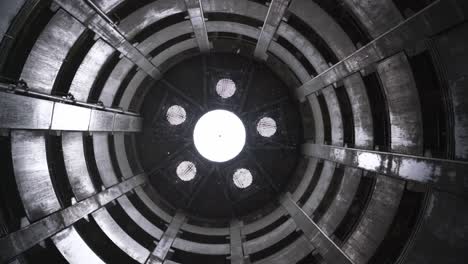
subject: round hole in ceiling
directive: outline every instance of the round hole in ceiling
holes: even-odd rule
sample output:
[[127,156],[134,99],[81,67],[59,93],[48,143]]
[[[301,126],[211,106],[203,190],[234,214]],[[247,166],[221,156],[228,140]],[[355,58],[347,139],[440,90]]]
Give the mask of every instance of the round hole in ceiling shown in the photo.
[[168,121],[171,125],[179,125],[186,121],[186,112],[184,108],[178,105],[174,105],[170,107],[169,107],[166,114],[166,117]]
[[176,173],[179,178],[183,181],[189,181],[193,179],[196,175],[197,171],[195,164],[189,161],[183,161],[177,166],[176,171]]
[[227,78],[223,78],[218,81],[216,85],[216,91],[218,95],[224,99],[226,99],[233,96],[236,90],[236,86],[233,80]]
[[233,175],[233,181],[236,186],[237,187],[243,189],[248,187],[252,184],[253,178],[251,173],[248,169],[242,168],[241,169],[237,169]]
[[275,120],[269,117],[262,117],[257,124],[257,130],[260,135],[264,137],[269,137],[273,136],[276,132],[277,130],[277,126]]
[[[300,155],[297,149],[284,149],[289,153],[285,157],[282,152],[263,147],[266,140],[276,143],[287,139],[300,146],[301,123],[296,100],[292,98],[279,104],[271,104],[290,96],[289,89],[274,72],[262,63],[254,62],[248,57],[223,53],[210,54],[191,57],[177,63],[164,74],[164,82],[155,82],[146,97],[140,111],[144,119],[144,132],[137,137],[138,156],[146,172],[164,164],[171,169],[170,174],[160,173],[149,175],[150,182],[157,192],[174,208],[183,208],[191,215],[211,220],[217,223],[219,219],[229,219],[233,214],[233,207],[238,205],[236,216],[255,214],[276,199],[276,193],[271,189],[272,185],[258,177],[256,166],[260,166],[266,171],[273,171],[279,175],[272,180],[283,191],[290,181],[289,175],[294,172]],[[230,111],[239,117],[245,128],[245,145],[235,157],[225,162],[216,162],[202,156],[194,143],[194,130],[199,119],[210,111],[219,109]],[[277,125],[277,133],[270,138],[262,138],[256,129],[258,121],[263,117],[272,117]],[[188,115],[186,121],[178,126],[171,126],[166,118],[167,109],[174,105],[182,106]],[[235,82],[237,89],[232,97],[223,100],[216,91],[216,83],[223,78],[229,78]],[[196,175],[192,181],[182,181],[176,174],[176,167],[183,161],[190,161],[196,165]],[[233,180],[234,173],[241,168],[249,169],[253,177],[252,184],[244,189],[237,187]],[[241,90],[240,84],[248,81],[252,77],[250,84],[253,89]],[[191,199],[192,195],[184,195],[194,190],[195,186],[197,190],[196,198]],[[169,89],[168,84],[178,89],[181,93]],[[163,119],[162,122],[154,122],[156,115]],[[255,64],[250,73],[245,67]],[[190,202],[190,208],[184,207]],[[206,67],[199,66],[206,62]],[[212,85],[207,87],[207,81]],[[186,74],[193,71],[192,75]],[[206,176],[206,180],[201,179]]]
[[196,123],[193,136],[196,149],[203,157],[211,161],[218,162],[224,162],[235,158],[242,150],[245,144],[246,136],[245,128],[238,116],[231,112],[226,110],[213,110],[203,115]]

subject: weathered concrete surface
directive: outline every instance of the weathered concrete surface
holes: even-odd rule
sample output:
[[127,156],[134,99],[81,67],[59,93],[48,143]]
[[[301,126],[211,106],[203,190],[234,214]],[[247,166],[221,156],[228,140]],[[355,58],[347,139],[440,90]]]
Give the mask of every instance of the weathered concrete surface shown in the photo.
[[150,76],[156,79],[160,78],[161,74],[159,70],[135,47],[127,40],[123,34],[100,14],[85,2],[83,1],[72,1],[54,0],[58,5],[73,16],[75,22],[80,21],[83,25],[80,24],[81,28],[84,25],[93,31],[117,50],[124,56],[133,62]]
[[185,1],[195,37],[200,51],[205,53],[210,50],[210,42],[208,38],[207,31],[205,23],[204,12],[201,4],[201,0],[185,0]]
[[392,151],[399,153],[410,154],[422,154],[423,142],[423,128],[421,110],[418,92],[411,68],[405,54],[399,53],[384,60],[377,65],[377,69],[386,98],[386,103],[388,108],[390,123],[390,138]]
[[408,180],[420,183],[433,185],[434,189],[466,197],[466,193],[468,186],[466,179],[466,172],[468,169],[468,162],[428,158],[420,156],[413,156],[394,153],[335,147],[326,145],[321,145],[308,143],[303,146],[303,153],[308,156],[329,160],[341,164],[374,172],[403,180]]
[[468,38],[466,37],[468,30],[468,26],[464,24],[438,37],[434,41],[436,50],[431,51],[439,60],[441,69],[445,74],[442,78],[442,85],[449,88],[449,96],[448,100],[452,102],[448,110],[453,112],[453,117],[454,125],[452,134],[454,141],[454,152],[456,159],[468,160],[468,82],[468,69],[466,65],[468,54],[466,47],[468,44]]
[[[84,26],[63,10],[59,10],[49,22],[38,38],[29,54],[22,71],[20,79],[22,79],[31,87],[36,91],[46,93],[50,93],[52,89],[60,69],[69,51],[79,37],[85,30]],[[52,49],[53,53],[50,52]]]
[[63,230],[94,211],[100,208],[136,187],[147,181],[143,175],[138,175],[128,180],[113,186],[93,196],[91,196],[69,207],[54,213],[38,221],[0,239],[0,260],[5,261],[21,253],[58,232]]
[[270,44],[283,17],[289,3],[289,0],[272,0],[269,4],[268,12],[264,20],[264,23],[260,34],[258,38],[257,44],[254,51],[254,56],[259,59],[266,60],[267,56],[267,51]]
[[[358,71],[392,55],[416,43],[456,25],[464,21],[465,16],[468,12],[463,4],[452,1],[436,1],[426,8],[393,28],[388,28],[386,33],[380,32],[378,37],[363,47],[339,62],[301,86],[298,93],[300,98],[304,97],[338,81]],[[364,21],[361,23],[370,23]],[[452,12],[456,10],[459,12]]]

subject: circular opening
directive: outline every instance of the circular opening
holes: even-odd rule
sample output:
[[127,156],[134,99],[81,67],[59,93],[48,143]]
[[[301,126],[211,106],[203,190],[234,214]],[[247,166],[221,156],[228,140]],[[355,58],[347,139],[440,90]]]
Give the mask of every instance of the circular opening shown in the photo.
[[225,78],[218,80],[216,87],[216,91],[218,94],[220,96],[225,99],[230,97],[233,96],[236,90],[236,86],[234,82],[230,79]]
[[275,120],[269,117],[265,117],[261,119],[260,119],[257,125],[257,130],[260,135],[264,137],[269,137],[273,136],[276,132],[277,130],[277,126]]
[[235,185],[239,188],[243,189],[248,187],[252,184],[253,178],[251,173],[249,170],[242,168],[241,169],[237,169],[233,176],[233,181]]
[[186,119],[186,112],[184,108],[178,105],[173,105],[167,110],[166,117],[168,121],[171,125],[179,125],[183,123]]
[[242,150],[245,144],[246,135],[245,128],[242,122],[234,113],[224,110],[214,110],[205,114],[200,118],[195,126],[194,133],[194,143],[197,150],[202,156],[211,161],[218,162],[224,162],[232,159],[238,155]]
[[188,181],[192,180],[195,176],[197,171],[195,164],[189,161],[183,161],[177,166],[176,173],[179,178],[183,181]]

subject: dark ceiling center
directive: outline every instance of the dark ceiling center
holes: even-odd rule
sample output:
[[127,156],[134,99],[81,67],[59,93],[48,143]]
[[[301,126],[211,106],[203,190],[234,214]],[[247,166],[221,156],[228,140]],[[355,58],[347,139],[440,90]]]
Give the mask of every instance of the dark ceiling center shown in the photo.
[[[174,208],[181,208],[196,217],[216,219],[228,219],[234,216],[244,216],[262,208],[275,199],[288,185],[290,176],[296,167],[299,157],[298,147],[302,137],[302,127],[299,110],[288,87],[265,65],[246,57],[224,53],[213,53],[209,55],[200,55],[185,60],[174,66],[164,74],[164,78],[151,86],[143,105],[142,114],[145,121],[143,133],[138,138],[139,157],[154,187],[165,200]],[[221,163],[211,161],[203,157],[195,147],[193,133],[198,120],[207,113],[215,109],[228,111],[239,117],[245,128],[245,145],[240,153],[232,159]],[[215,133],[219,137],[223,138],[222,134]]]

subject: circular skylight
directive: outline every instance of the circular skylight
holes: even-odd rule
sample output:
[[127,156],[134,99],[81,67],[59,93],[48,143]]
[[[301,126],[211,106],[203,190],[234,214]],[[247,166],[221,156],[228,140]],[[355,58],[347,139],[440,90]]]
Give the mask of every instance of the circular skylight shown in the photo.
[[253,178],[251,173],[249,170],[242,168],[241,169],[237,169],[233,176],[233,181],[235,185],[239,188],[243,189],[248,187],[252,184]]
[[260,119],[257,125],[257,130],[260,135],[264,137],[269,137],[273,136],[276,132],[277,130],[277,126],[275,120],[269,117],[262,117],[264,118]]
[[233,96],[236,90],[236,86],[234,82],[230,79],[224,78],[218,81],[216,85],[216,91],[218,94],[220,96],[225,99],[230,97]]
[[168,121],[171,125],[179,125],[186,121],[186,112],[184,108],[178,105],[173,105],[167,110],[166,117]]
[[176,173],[179,178],[183,181],[188,181],[192,180],[195,176],[197,172],[196,165],[189,161],[183,161],[177,166]]
[[234,113],[224,110],[214,110],[205,114],[200,118],[195,126],[194,133],[194,143],[197,150],[202,156],[211,161],[218,162],[224,162],[232,159],[238,155],[242,150],[245,144],[246,136],[245,128],[241,120]]

